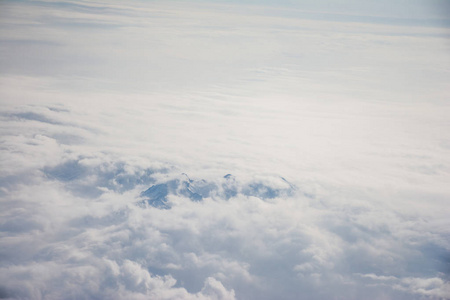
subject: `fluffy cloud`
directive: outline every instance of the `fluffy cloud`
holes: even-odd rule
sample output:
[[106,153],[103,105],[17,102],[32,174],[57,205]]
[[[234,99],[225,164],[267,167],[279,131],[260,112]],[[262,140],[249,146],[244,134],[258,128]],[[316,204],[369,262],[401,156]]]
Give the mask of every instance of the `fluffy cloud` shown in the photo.
[[0,299],[444,299],[449,298],[449,198],[450,144],[447,96],[444,87],[448,81],[447,29],[435,25],[410,28],[387,19],[379,23],[370,18],[340,17],[320,13],[324,20],[300,10],[248,5],[117,2],[7,2],[2,3],[1,32],[2,62],[1,91],[0,258]]

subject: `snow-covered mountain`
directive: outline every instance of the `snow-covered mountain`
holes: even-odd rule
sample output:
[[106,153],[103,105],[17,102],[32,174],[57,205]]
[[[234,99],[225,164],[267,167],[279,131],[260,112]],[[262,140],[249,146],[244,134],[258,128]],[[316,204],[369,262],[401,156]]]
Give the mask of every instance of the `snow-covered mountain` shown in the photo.
[[256,197],[262,199],[271,199],[276,197],[291,196],[295,190],[295,186],[282,177],[278,178],[278,182],[273,183],[265,182],[261,180],[257,180],[247,183],[242,183],[236,180],[235,176],[228,174],[216,181],[208,181],[203,179],[195,180],[190,179],[188,175],[184,173],[177,178],[153,185],[149,188],[141,193],[139,197],[144,198],[138,203],[141,207],[149,205],[161,209],[170,209],[171,205],[168,197],[171,195],[187,198],[194,202],[201,201],[205,198],[214,198],[227,200],[231,198],[239,195]]

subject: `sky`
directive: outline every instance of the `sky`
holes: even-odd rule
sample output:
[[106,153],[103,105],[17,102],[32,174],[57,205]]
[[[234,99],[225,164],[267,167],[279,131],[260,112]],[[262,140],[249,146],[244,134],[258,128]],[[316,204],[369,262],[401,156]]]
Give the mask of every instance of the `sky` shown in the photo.
[[447,0],[343,1],[146,1],[3,1],[0,7],[0,299],[450,299],[450,76],[450,4]]

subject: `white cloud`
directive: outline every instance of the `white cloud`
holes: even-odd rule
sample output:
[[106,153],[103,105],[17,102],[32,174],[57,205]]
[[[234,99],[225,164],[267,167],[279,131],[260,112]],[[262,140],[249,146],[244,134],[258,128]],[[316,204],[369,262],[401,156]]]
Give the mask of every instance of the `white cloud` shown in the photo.
[[[254,5],[144,2],[123,3],[70,1],[61,3],[45,2],[2,2],[0,40],[4,55],[1,59],[0,164],[0,298],[27,299],[99,298],[118,299],[424,299],[449,298],[449,173],[450,169],[447,91],[449,59],[445,27],[411,27],[366,19],[359,23],[323,13],[324,21],[292,9]],[[168,206],[154,205],[160,201]]]

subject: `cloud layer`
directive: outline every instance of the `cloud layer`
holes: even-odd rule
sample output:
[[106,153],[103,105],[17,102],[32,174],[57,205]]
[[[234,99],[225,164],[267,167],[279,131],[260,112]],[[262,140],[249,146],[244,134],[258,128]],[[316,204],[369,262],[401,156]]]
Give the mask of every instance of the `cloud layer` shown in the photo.
[[11,299],[450,299],[450,246],[449,215],[450,143],[448,91],[449,73],[448,28],[441,24],[442,16],[412,8],[408,25],[394,20],[402,15],[385,15],[384,20],[369,18],[369,6],[348,15],[325,6],[291,7],[214,3],[63,1],[3,1],[1,5],[0,46],[2,50],[0,85],[1,162],[0,187],[0,298]]

